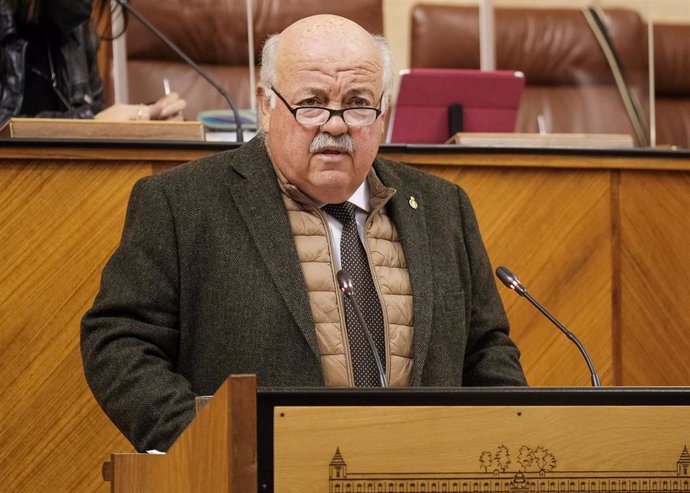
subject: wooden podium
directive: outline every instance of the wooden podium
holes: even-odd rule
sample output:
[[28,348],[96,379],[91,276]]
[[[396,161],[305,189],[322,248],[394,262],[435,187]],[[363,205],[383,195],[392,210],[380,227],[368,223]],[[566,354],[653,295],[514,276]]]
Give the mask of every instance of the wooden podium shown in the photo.
[[690,492],[690,388],[584,388],[344,389],[257,389],[253,376],[231,376],[165,455],[113,454],[104,471],[115,492],[254,492],[258,491],[351,493],[362,492],[466,492],[679,491]]
[[229,492],[257,492],[257,438],[256,381],[254,376],[230,376],[166,454],[112,454],[111,461],[103,465],[103,477],[112,483],[111,492]]

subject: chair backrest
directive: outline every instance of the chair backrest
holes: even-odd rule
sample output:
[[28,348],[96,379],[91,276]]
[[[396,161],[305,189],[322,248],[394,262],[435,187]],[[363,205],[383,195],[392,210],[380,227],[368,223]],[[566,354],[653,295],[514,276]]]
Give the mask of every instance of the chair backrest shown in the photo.
[[656,106],[656,128],[658,145],[676,145],[690,148],[690,25],[673,24],[656,24],[654,28],[654,58]]
[[[633,129],[605,57],[581,11],[575,9],[495,8],[496,69],[522,71],[526,77],[526,86],[523,94],[516,125],[516,132],[538,132],[538,115],[544,118],[547,132],[602,133],[626,133],[634,136]],[[419,4],[412,10],[411,53],[411,67],[479,68],[479,13],[476,7]],[[628,81],[644,104],[646,100],[647,58],[642,53],[646,44],[646,26],[637,12],[621,9],[607,10],[608,31]]]
[[[204,68],[216,82],[225,88],[239,108],[249,108],[250,102],[249,68],[246,0],[136,0],[135,7],[193,60]],[[210,109],[227,109],[228,105],[220,94],[183,62],[177,55],[154,36],[136,18],[130,17],[127,29],[129,96],[131,102],[148,102],[157,100],[163,93],[163,79],[168,78],[172,90],[178,93],[188,101],[185,117],[193,120],[200,111]],[[350,18],[374,34],[383,34],[382,0],[253,0],[253,23],[255,63],[258,68],[261,49],[267,36],[279,32],[296,20],[310,15],[328,13]]]

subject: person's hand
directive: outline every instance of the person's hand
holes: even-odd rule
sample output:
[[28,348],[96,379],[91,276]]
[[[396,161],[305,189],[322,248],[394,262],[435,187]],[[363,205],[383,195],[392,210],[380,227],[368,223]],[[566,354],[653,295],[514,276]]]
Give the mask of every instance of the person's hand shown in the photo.
[[95,119],[109,121],[140,120],[148,120],[149,118],[148,105],[141,105],[121,104],[117,103],[109,107],[95,115]]
[[179,97],[178,93],[172,92],[164,96],[154,103],[148,106],[148,115],[150,120],[182,120],[184,119],[182,111],[186,106],[186,101]]
[[154,103],[148,105],[144,104],[135,105],[129,104],[115,104],[109,107],[95,115],[95,119],[112,121],[135,120],[184,120],[182,111],[186,106],[186,101],[173,92],[164,96]]

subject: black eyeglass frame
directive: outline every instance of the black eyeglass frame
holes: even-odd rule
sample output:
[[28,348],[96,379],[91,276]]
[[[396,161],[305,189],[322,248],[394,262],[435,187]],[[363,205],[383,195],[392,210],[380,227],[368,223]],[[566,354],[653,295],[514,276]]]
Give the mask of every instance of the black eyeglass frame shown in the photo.
[[[299,124],[311,126],[318,126],[325,125],[334,116],[340,116],[347,125],[361,127],[373,125],[383,111],[379,108],[371,107],[358,107],[338,109],[334,109],[318,106],[302,106],[292,107],[288,101],[272,86],[267,87],[277,95],[291,113]],[[323,123],[317,124],[307,124],[300,122],[297,118],[297,112],[302,109],[307,109],[324,110],[329,112],[329,116]],[[370,110],[374,111],[376,115],[372,122],[367,124],[351,124],[346,121],[345,114],[348,111],[355,111],[358,110]],[[379,99],[379,107],[381,104],[385,90]]]

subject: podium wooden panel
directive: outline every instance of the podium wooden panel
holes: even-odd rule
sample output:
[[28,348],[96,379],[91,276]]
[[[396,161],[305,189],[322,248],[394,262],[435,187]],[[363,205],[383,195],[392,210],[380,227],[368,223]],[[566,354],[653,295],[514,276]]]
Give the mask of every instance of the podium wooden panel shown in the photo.
[[0,137],[9,138],[60,139],[94,139],[109,140],[118,142],[124,140],[149,140],[189,141],[203,142],[205,138],[204,126],[198,121],[169,121],[165,120],[127,121],[115,121],[63,118],[36,118],[32,117],[22,118],[15,117],[9,119],[0,130]]
[[171,493],[207,492],[222,493],[257,492],[257,459],[256,440],[257,420],[256,397],[256,378],[246,376],[231,376],[219,390],[208,405],[204,408],[166,454],[113,454],[110,462],[104,466],[104,478],[112,482],[112,493],[166,492]]
[[490,389],[344,389],[338,390],[258,389],[252,376],[230,377],[166,455],[113,454],[112,491],[117,493],[210,491],[217,492],[338,493],[373,492],[398,493],[436,492],[631,491],[690,492],[690,455],[687,448],[690,437],[690,389]]
[[[505,264],[517,273],[533,294],[581,339],[592,355],[605,385],[690,385],[690,340],[687,336],[690,319],[690,213],[690,152],[635,150],[620,151],[551,149],[464,149],[456,147],[383,146],[382,156],[403,161],[462,185],[472,199],[493,265]],[[234,145],[156,142],[0,141],[0,415],[0,484],[9,491],[105,492],[108,488],[98,470],[110,452],[133,450],[97,406],[83,378],[79,348],[79,321],[96,294],[103,265],[119,242],[129,192],[137,179]],[[499,287],[530,383],[535,386],[585,386],[590,381],[578,351],[532,307],[503,287]]]

